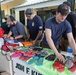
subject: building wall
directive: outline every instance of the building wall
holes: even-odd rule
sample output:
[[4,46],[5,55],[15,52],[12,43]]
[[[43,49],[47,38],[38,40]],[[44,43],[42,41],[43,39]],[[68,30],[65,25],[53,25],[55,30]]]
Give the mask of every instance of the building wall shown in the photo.
[[14,8],[16,6],[21,4],[25,2],[27,0],[15,0],[13,1],[3,5],[1,5],[1,10],[3,11],[4,9],[5,16],[6,14],[11,15],[10,13],[10,9]]
[[[15,0],[15,1],[5,4],[1,6],[1,9],[4,10],[6,16],[6,14],[12,15],[10,13],[10,9],[14,8],[14,7],[19,5],[27,1],[25,0]],[[18,21],[20,17],[19,16],[19,11],[17,10],[15,10],[15,17]],[[49,10],[57,7],[55,6],[50,6],[52,7],[48,7],[43,10]],[[76,5],[75,3],[75,7],[76,9]],[[36,13],[36,12],[35,11],[35,13]],[[25,17],[25,19],[26,19],[26,18]],[[25,25],[26,25],[26,24],[25,23]]]

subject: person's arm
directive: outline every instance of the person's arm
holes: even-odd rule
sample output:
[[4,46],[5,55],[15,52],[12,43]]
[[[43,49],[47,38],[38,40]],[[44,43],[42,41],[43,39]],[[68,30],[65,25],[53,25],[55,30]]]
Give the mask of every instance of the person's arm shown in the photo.
[[22,39],[22,38],[26,39],[26,34],[25,29],[23,24],[19,22],[17,22],[16,27],[15,25],[17,32],[18,35],[17,36],[13,35],[14,36],[13,39],[18,40],[18,39]]
[[46,28],[45,30],[46,38],[47,41],[49,46],[55,53],[59,60],[63,62],[64,64],[65,60],[64,57],[59,53],[55,46],[53,41],[51,37],[52,33],[51,30]]
[[36,22],[38,25],[39,30],[37,35],[34,41],[33,40],[34,45],[35,43],[39,38],[42,34],[43,27],[43,23],[41,18],[38,16],[37,17]]
[[34,45],[35,43],[39,38],[42,34],[42,30],[39,30],[38,34],[34,41]]
[[7,34],[3,34],[3,37],[4,39],[7,38]]
[[23,35],[19,35],[15,37],[13,37],[14,40],[18,39],[23,38]]
[[73,50],[73,54],[74,52],[76,55],[76,44],[74,39],[72,33],[67,33],[68,40],[70,45]]
[[30,39],[30,35],[28,27],[27,29],[27,35],[28,39]]
[[12,32],[10,30],[7,36],[8,39],[12,34]]
[[22,38],[23,38],[23,35],[19,35],[14,37],[9,37],[10,39],[15,40]]

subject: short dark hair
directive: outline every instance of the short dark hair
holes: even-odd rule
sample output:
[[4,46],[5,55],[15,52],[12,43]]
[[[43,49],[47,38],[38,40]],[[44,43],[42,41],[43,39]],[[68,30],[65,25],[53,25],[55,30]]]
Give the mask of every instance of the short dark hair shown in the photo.
[[71,7],[71,3],[67,1],[64,1],[63,4],[65,4],[69,6],[70,7]]
[[12,22],[16,20],[15,19],[13,16],[9,16],[9,17]]
[[69,14],[69,10],[67,5],[65,4],[60,4],[57,9],[57,12],[61,13],[63,15],[68,15]]
[[6,16],[5,18],[4,16],[4,20],[7,20]]
[[28,10],[27,8],[25,12],[26,16],[31,16],[29,15],[33,14],[33,9],[32,8],[28,8]]
[[4,18],[6,21],[9,16],[8,13],[7,16],[6,14]]
[[51,9],[51,11],[52,15],[56,15],[56,9]]

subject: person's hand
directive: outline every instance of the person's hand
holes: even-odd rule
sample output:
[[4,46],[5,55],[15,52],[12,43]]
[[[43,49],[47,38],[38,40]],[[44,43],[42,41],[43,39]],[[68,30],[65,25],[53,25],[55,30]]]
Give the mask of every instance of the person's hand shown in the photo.
[[66,63],[64,62],[66,61],[62,54],[58,53],[56,55],[60,62]]
[[15,40],[13,39],[15,38],[11,37],[8,39]]
[[5,40],[7,38],[7,34],[4,34],[3,37]]
[[30,41],[30,38],[28,38],[24,40],[29,41]]
[[33,45],[35,45],[36,41],[34,41],[36,40],[32,41]]

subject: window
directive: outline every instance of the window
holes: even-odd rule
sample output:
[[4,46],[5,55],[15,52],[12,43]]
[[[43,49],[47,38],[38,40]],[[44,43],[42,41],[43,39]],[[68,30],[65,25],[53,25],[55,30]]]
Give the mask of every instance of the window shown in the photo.
[[10,14],[15,17],[15,9],[13,8],[14,9],[10,9]]

